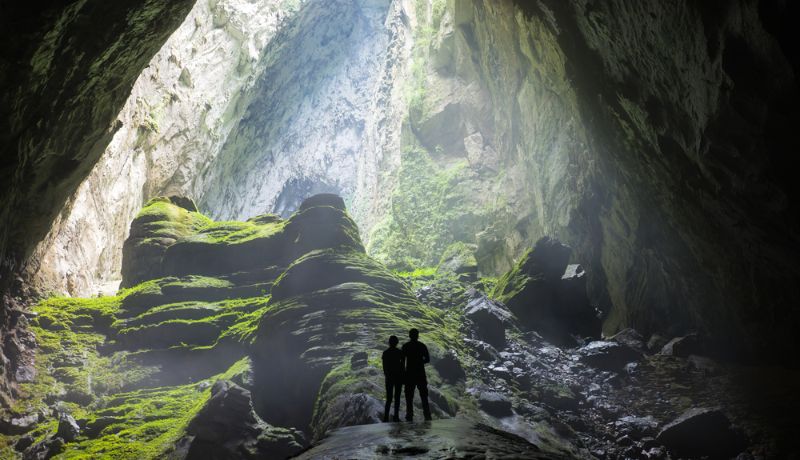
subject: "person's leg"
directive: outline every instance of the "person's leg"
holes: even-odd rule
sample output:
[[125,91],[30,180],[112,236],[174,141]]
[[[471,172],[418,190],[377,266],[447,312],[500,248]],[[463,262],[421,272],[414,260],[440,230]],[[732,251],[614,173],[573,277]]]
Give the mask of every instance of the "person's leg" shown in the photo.
[[402,383],[398,381],[393,385],[395,386],[394,391],[394,414],[393,421],[400,421],[399,417],[400,399],[402,388]]
[[409,382],[405,384],[406,411],[406,415],[405,420],[409,421],[413,420],[413,408],[414,386],[414,382]]
[[431,420],[431,416],[428,398],[428,394],[427,381],[422,379],[417,385],[418,386],[421,399],[421,403],[425,420]]
[[389,419],[389,415],[390,407],[393,395],[394,386],[394,382],[393,382],[387,377],[385,381],[386,393],[386,399],[384,417],[383,421],[388,423]]

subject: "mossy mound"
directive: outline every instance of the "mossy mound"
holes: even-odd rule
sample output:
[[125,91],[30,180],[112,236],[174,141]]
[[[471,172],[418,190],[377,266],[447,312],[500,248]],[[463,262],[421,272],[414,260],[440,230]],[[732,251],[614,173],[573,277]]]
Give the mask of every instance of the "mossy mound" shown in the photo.
[[[443,355],[445,350],[461,348],[458,319],[438,309],[421,304],[410,291],[407,284],[362,252],[329,250],[311,252],[286,271],[274,286],[272,307],[261,319],[253,349],[255,375],[258,389],[255,400],[257,410],[271,423],[311,427],[315,439],[334,427],[381,420],[384,376],[375,363],[389,335],[402,335],[412,327],[418,327],[435,360]],[[441,405],[432,397],[436,412],[447,417],[447,409],[456,406],[453,396],[446,396],[441,393],[458,393],[443,383],[435,369],[429,368],[429,379],[438,387]],[[367,367],[352,367],[350,360],[354,354],[364,352],[369,356]],[[308,399],[308,394],[318,394],[316,401]]]
[[201,275],[214,277],[227,276],[234,280],[258,279],[258,275],[278,275],[280,267],[284,267],[311,250],[342,246],[363,251],[357,227],[344,209],[344,203],[328,197],[308,199],[301,210],[285,221],[272,214],[257,216],[244,222],[215,222],[197,212],[188,210],[174,203],[177,198],[155,198],[147,203],[132,224],[130,237],[125,242],[123,253],[123,287],[129,287],[147,280],[171,276]]

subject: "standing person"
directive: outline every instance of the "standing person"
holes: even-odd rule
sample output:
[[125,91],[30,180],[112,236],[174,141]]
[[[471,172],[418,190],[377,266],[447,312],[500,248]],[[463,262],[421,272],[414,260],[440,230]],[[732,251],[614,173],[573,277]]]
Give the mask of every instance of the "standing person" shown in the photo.
[[425,420],[431,420],[430,410],[428,400],[428,395],[427,380],[424,365],[430,362],[430,356],[427,348],[422,342],[418,341],[419,332],[416,328],[412,328],[409,332],[410,341],[405,343],[402,347],[402,352],[405,363],[405,395],[407,407],[406,414],[406,421],[413,421],[413,402],[415,387],[419,390]]
[[384,422],[388,422],[392,399],[394,399],[394,414],[393,421],[400,422],[399,416],[400,396],[404,372],[403,354],[401,350],[397,348],[399,341],[397,336],[391,335],[388,342],[389,348],[384,351],[382,355],[382,363],[385,377],[386,395]]

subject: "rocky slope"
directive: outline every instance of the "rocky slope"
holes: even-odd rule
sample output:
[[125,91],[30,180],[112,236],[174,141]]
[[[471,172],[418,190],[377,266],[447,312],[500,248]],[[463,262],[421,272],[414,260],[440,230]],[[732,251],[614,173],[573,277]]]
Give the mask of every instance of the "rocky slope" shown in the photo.
[[[337,195],[318,195],[303,202],[288,220],[268,213],[246,221],[214,221],[197,212],[191,199],[177,197],[152,199],[135,218],[123,257],[124,288],[117,295],[82,299],[56,297],[40,302],[29,315],[36,351],[15,405],[0,416],[0,453],[6,458],[67,458],[87,456],[118,458],[282,458],[310,447],[300,458],[331,457],[392,458],[398,455],[438,456],[496,454],[530,458],[664,458],[701,455],[726,458],[742,452],[771,456],[792,452],[790,425],[773,408],[781,393],[752,397],[742,378],[762,383],[780,376],[790,390],[797,374],[723,366],[704,356],[700,338],[680,337],[661,347],[657,336],[646,342],[632,329],[607,341],[598,341],[599,322],[588,328],[582,315],[591,311],[583,284],[574,282],[579,270],[566,264],[570,249],[551,239],[540,240],[527,257],[493,287],[494,280],[469,278],[447,258],[438,272],[394,273],[366,255],[355,224]],[[434,422],[373,425],[382,419],[383,378],[378,358],[390,333],[400,335],[411,327],[419,328],[433,358],[427,369]],[[543,337],[556,322],[564,327],[559,348]],[[486,296],[481,288],[504,297],[509,307]],[[530,293],[559,292],[556,301]],[[538,321],[527,320],[533,310]]]

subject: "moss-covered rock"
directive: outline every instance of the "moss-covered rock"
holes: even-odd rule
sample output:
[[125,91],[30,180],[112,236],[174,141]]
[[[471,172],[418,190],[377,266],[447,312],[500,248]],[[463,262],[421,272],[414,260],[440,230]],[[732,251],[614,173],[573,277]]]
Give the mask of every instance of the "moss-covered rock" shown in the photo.
[[600,332],[600,321],[595,310],[589,303],[585,289],[585,284],[575,282],[576,273],[571,273],[565,276],[571,251],[569,247],[549,237],[544,237],[537,242],[534,248],[525,253],[515,267],[500,278],[491,293],[492,297],[506,304],[525,327],[536,330],[554,342],[563,344],[572,343],[569,335],[590,336],[598,336]]

